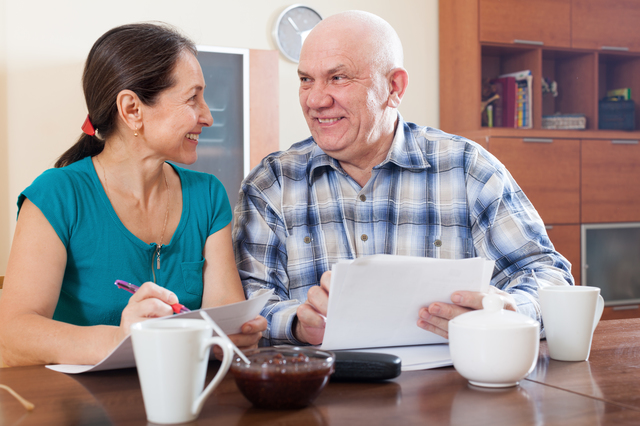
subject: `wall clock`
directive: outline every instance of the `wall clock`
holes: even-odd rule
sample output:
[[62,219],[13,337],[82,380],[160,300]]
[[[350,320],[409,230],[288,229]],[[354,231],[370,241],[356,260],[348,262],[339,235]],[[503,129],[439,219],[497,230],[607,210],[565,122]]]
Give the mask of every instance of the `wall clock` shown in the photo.
[[303,43],[309,33],[322,19],[321,15],[316,11],[310,7],[299,4],[295,4],[286,8],[278,17],[274,26],[273,35],[275,42],[279,49],[286,58],[294,62],[299,62],[300,51]]

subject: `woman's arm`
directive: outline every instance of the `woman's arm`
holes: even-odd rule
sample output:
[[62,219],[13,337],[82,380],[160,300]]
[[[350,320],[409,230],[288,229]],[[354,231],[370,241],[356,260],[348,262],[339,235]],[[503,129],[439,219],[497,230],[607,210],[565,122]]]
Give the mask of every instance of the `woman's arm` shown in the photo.
[[203,270],[204,286],[203,293],[202,308],[210,308],[234,303],[245,300],[245,296],[242,287],[239,275],[236,266],[231,241],[231,224],[209,236],[206,241],[204,251],[204,256],[205,260]]
[[[231,224],[208,237],[205,245],[204,254],[205,260],[203,273],[204,281],[202,308],[216,307],[245,300],[245,297],[236,264],[231,242]],[[265,319],[260,316],[242,325],[242,333],[228,336],[241,349],[256,347],[262,335],[262,331],[266,330],[267,324]],[[220,357],[221,353],[216,349],[216,356]]]
[[169,315],[173,312],[168,304],[177,302],[176,295],[155,285],[145,284],[131,299],[122,314],[121,327],[101,326],[82,327],[52,320],[59,296],[67,260],[67,251],[57,234],[40,210],[27,199],[22,205],[15,232],[7,269],[2,296],[0,300],[0,352],[6,365],[51,364],[55,363],[76,364],[95,364],[111,352],[129,332],[129,326],[133,323],[152,317]]

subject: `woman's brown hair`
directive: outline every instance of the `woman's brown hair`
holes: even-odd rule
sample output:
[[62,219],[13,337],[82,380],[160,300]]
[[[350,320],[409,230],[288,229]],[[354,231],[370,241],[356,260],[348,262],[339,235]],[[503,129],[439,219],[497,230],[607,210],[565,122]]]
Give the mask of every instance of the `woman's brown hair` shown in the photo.
[[145,105],[153,105],[161,92],[171,87],[175,82],[172,74],[182,52],[187,51],[196,54],[196,48],[193,42],[179,33],[175,28],[163,23],[139,23],[120,26],[109,30],[95,42],[86,60],[82,79],[84,95],[92,125],[97,131],[96,137],[83,133],[76,143],[57,160],[54,167],[63,167],[89,156],[94,156],[102,152],[105,140],[115,132],[118,114],[116,103],[118,93],[124,90],[132,90]]

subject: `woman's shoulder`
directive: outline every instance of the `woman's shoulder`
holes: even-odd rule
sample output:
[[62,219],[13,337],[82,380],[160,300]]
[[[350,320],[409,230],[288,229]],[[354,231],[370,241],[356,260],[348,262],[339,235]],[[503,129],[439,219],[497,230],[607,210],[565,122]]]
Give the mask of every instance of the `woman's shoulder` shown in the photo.
[[77,187],[78,184],[83,182],[87,184],[91,184],[92,180],[93,165],[90,157],[88,157],[64,167],[58,168],[51,168],[46,170],[34,180],[31,186],[43,189],[48,188],[54,191],[67,189],[70,186]]
[[181,167],[173,163],[170,163],[180,178],[183,187],[187,185],[195,190],[207,190],[223,188],[223,185],[219,179],[213,174],[202,172]]
[[232,213],[227,194],[224,186],[217,177],[209,173],[201,172],[188,169],[169,163],[178,174],[180,178],[183,192],[183,200],[189,204],[189,210],[199,214],[205,215],[210,222],[216,222],[211,224],[213,230],[211,233],[216,231],[230,222]]

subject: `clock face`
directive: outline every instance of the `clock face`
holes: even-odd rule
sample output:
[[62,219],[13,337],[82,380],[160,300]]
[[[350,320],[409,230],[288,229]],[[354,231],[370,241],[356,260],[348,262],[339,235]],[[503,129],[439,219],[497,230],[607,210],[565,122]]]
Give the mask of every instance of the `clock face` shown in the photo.
[[294,62],[298,62],[302,45],[308,34],[322,19],[321,15],[313,9],[309,7],[301,5],[292,5],[284,10],[277,19],[273,33],[276,44],[285,57]]

